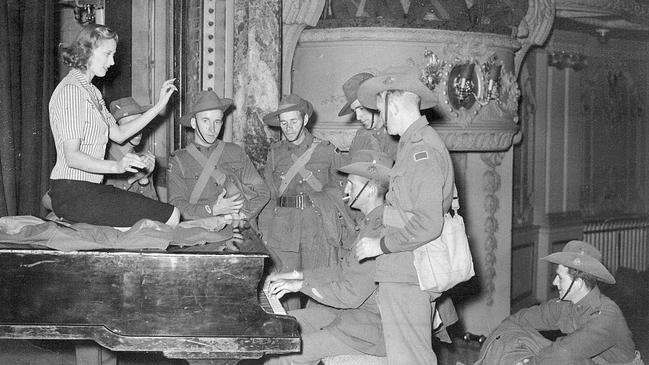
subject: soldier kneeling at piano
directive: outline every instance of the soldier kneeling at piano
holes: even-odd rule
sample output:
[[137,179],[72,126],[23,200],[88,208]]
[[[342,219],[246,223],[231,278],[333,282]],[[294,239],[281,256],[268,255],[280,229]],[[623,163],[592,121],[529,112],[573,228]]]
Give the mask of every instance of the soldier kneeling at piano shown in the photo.
[[[302,353],[267,358],[265,364],[314,364],[326,357],[347,354],[366,354],[385,357],[385,349],[380,316],[376,300],[375,265],[374,258],[359,263],[349,249],[348,253],[338,265],[319,268],[302,272],[273,273],[266,279],[266,289],[268,294],[279,298],[288,293],[301,292],[325,306],[313,306],[288,312],[296,318],[301,327],[302,339]],[[381,235],[384,227],[382,221],[385,194],[389,184],[388,176],[393,160],[384,153],[376,151],[360,150],[351,156],[351,163],[338,169],[348,175],[344,192],[349,206],[362,212],[364,217],[358,237]]]

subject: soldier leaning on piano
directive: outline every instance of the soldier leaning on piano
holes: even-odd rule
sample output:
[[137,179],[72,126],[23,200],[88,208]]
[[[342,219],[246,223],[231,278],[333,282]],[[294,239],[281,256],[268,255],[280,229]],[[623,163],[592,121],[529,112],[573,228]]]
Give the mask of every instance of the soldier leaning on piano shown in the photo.
[[180,209],[183,219],[190,220],[231,215],[253,222],[255,217],[269,200],[269,189],[243,149],[236,144],[222,141],[217,139],[222,127],[224,114],[232,105],[232,99],[220,98],[212,91],[200,91],[189,112],[180,119],[181,125],[195,129],[194,141],[185,148],[175,151],[171,157],[168,169],[168,202]]
[[[344,255],[341,243],[353,234],[355,225],[342,201],[342,177],[336,169],[343,164],[344,158],[329,141],[317,139],[306,129],[306,125],[313,116],[312,104],[293,93],[283,97],[276,111],[268,114],[263,119],[269,126],[281,128],[284,139],[272,145],[268,154],[264,177],[271,191],[271,200],[259,216],[259,227],[265,243],[273,256],[275,271],[307,270],[334,264]],[[299,308],[299,302],[295,297],[284,303],[291,309]]]

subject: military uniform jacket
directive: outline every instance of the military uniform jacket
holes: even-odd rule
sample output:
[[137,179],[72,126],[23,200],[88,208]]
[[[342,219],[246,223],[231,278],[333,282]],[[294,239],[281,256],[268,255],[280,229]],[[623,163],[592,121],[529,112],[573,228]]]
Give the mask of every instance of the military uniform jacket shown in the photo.
[[[133,173],[128,172],[118,175],[106,175],[106,184],[114,186],[120,189],[141,194],[151,199],[158,200],[158,196],[153,183],[153,175],[149,176],[149,183],[145,185],[141,185],[137,180],[129,185],[128,180],[137,175]],[[113,142],[110,145],[108,158],[115,160],[121,159],[121,157],[128,153],[133,153],[133,147],[128,144],[122,145]],[[142,177],[146,176],[142,173],[139,173]]]
[[449,153],[443,141],[436,131],[429,124],[423,115],[409,127],[401,137],[396,160],[390,174],[390,186],[386,196],[387,205],[384,212],[384,223],[387,227],[385,236],[381,240],[381,248],[385,254],[377,257],[377,281],[419,283],[413,263],[413,250],[439,237],[444,222],[443,215],[449,210],[452,199],[454,180],[453,168]]
[[[385,356],[385,348],[380,315],[376,299],[376,293],[377,285],[374,280],[375,268],[375,259],[363,260],[360,264],[356,259],[353,253],[349,252],[338,265],[326,267],[304,272],[304,283],[301,291],[319,302],[327,305],[330,310],[336,312],[337,318],[327,328],[340,340],[357,350],[369,354],[379,356]],[[359,232],[358,237],[380,237],[384,228],[382,221],[383,206],[378,206],[364,220],[364,225]]]
[[351,156],[355,151],[362,150],[371,150],[384,152],[395,160],[398,147],[398,138],[389,134],[385,126],[383,126],[376,130],[369,130],[363,127],[358,129],[351,143],[349,152]]
[[[223,186],[219,185],[211,175],[197,203],[191,205],[189,198],[204,168],[189,153],[186,149],[180,149],[172,154],[168,169],[168,202],[178,208],[185,219],[196,219],[211,216],[211,208],[218,196],[224,190]],[[255,217],[268,201],[269,197],[269,190],[260,175],[243,149],[236,144],[218,140],[211,147],[195,146],[207,159],[218,144],[224,143],[225,147],[216,167],[227,176],[233,175],[246,187],[256,193],[250,199],[246,199],[241,210],[250,220]]]
[[602,294],[597,286],[576,304],[568,301],[552,300],[530,308],[524,309],[508,318],[523,327],[528,326],[540,331],[547,330],[558,330],[567,335],[557,339],[551,345],[541,349],[537,356],[532,358],[530,364],[569,364],[592,359],[599,364],[617,364],[631,362],[635,356],[635,346],[629,329],[619,307],[609,298]]
[[[269,204],[265,207],[259,219],[259,227],[267,243],[272,247],[280,251],[295,252],[300,251],[300,245],[325,244],[324,242],[301,242],[307,237],[317,236],[319,230],[322,236],[334,232],[324,232],[324,226],[332,227],[332,222],[336,224],[337,214],[334,203],[322,204],[328,199],[335,199],[340,200],[342,196],[342,177],[336,169],[344,164],[344,159],[329,141],[318,141],[305,129],[305,139],[299,146],[285,140],[272,144],[268,154],[264,177],[270,189],[271,197]],[[279,188],[287,172],[294,163],[291,155],[300,156],[314,143],[318,143],[310,159],[304,167],[322,184],[322,192],[316,192],[299,173],[295,175],[281,196],[291,196],[304,195],[306,199],[312,200],[314,206],[302,209],[283,207],[278,207]],[[326,219],[333,220],[325,223]]]

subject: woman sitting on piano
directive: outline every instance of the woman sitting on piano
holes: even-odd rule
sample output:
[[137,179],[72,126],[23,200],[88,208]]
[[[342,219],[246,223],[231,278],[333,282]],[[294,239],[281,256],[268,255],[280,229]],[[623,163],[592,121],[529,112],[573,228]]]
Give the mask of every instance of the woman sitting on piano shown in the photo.
[[62,49],[63,62],[71,69],[55,89],[49,103],[50,123],[57,153],[57,160],[50,176],[52,208],[56,215],[68,221],[120,227],[129,227],[139,220],[145,218],[174,225],[178,224],[180,215],[178,209],[171,205],[148,198],[142,195],[102,184],[105,174],[120,174],[126,172],[136,172],[147,167],[146,160],[130,152],[117,161],[104,160],[108,139],[121,143],[137,133],[163,111],[170,97],[176,89],[171,78],[163,83],[158,102],[131,123],[118,125],[106,106],[101,93],[92,83],[93,77],[104,77],[114,61],[118,38],[117,34],[106,26],[95,24],[90,24],[83,27],[72,44]]

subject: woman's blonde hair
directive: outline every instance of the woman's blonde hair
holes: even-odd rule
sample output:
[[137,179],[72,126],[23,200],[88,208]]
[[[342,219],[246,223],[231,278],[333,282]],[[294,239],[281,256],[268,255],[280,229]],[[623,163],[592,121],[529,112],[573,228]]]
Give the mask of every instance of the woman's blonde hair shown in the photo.
[[71,45],[61,47],[63,62],[67,66],[85,71],[93,50],[98,47],[98,43],[102,41],[112,39],[116,42],[118,41],[118,34],[104,25],[96,24],[88,24],[83,27]]

